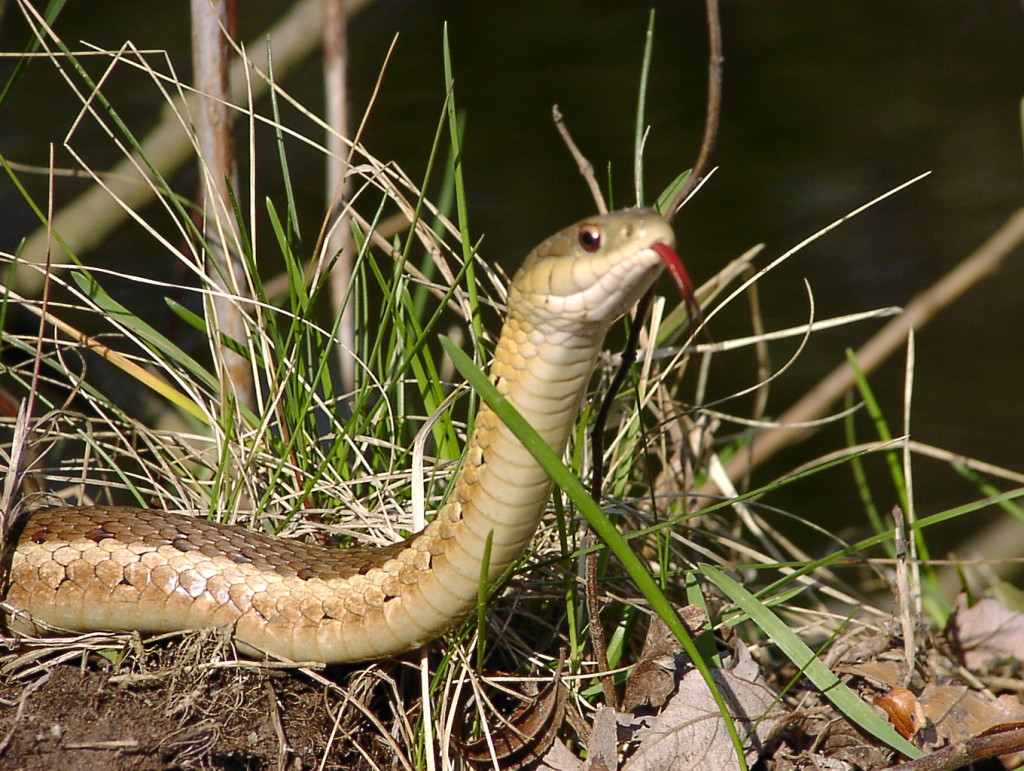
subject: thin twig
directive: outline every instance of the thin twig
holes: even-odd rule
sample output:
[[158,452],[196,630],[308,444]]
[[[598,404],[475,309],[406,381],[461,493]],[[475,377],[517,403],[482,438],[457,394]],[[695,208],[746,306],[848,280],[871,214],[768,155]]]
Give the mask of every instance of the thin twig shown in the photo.
[[33,693],[41,688],[50,680],[52,673],[47,672],[39,678],[23,688],[20,692],[17,701],[17,707],[13,717],[8,717],[8,732],[0,741],[0,757],[4,756],[11,743],[20,724],[26,713],[26,708]]
[[[43,263],[48,251],[52,232],[60,234],[69,251],[80,258],[106,241],[111,233],[134,211],[143,210],[156,196],[156,191],[146,180],[144,157],[167,179],[193,156],[194,149],[189,136],[181,129],[181,116],[193,114],[200,95],[174,98],[164,117],[139,143],[139,150],[119,162],[104,177],[108,186],[94,185],[55,214],[53,219],[30,235],[21,251],[21,258],[29,262]],[[274,71],[278,82],[296,70],[316,48],[323,34],[320,0],[298,0],[273,26],[254,37],[247,47],[248,58],[235,57],[231,63],[231,104],[246,98],[248,89],[254,102],[271,88],[272,82],[266,78],[246,79],[245,72],[248,67],[258,73],[267,71],[272,42]],[[19,291],[28,296],[39,292],[41,280],[33,271],[21,271],[19,275]],[[353,16],[370,4],[370,0],[348,0],[349,14]],[[57,243],[58,263],[64,256],[64,247]],[[239,112],[232,111],[229,118],[233,121]],[[41,36],[47,34],[40,29],[37,34]]]
[[323,0],[324,33],[323,61],[325,92],[326,118],[329,128],[326,132],[327,185],[329,233],[327,239],[327,253],[334,262],[329,278],[332,306],[335,316],[341,316],[338,328],[338,359],[342,392],[353,391],[355,379],[355,317],[349,295],[354,259],[354,253],[348,201],[351,186],[348,181],[349,161],[345,140],[349,137],[347,72],[348,48],[345,0]]
[[[612,405],[630,369],[636,361],[638,340],[652,297],[652,293],[646,292],[638,303],[627,341],[622,354],[621,362],[607,390],[596,418],[591,439],[592,457],[591,496],[596,503],[601,503],[604,474],[604,431]],[[605,673],[610,670],[603,628],[600,623],[600,608],[597,589],[597,573],[598,551],[589,551],[584,560],[586,602],[590,623],[588,628],[598,670]],[[603,674],[601,681],[607,705],[617,708],[617,699],[611,674]],[[588,530],[584,545],[588,547],[591,534]]]
[[[0,400],[4,403],[0,411],[10,414],[13,407],[16,422],[11,444],[10,461],[0,503],[0,562],[6,564],[7,550],[14,547],[6,540],[15,524],[18,507],[14,501],[32,491],[39,492],[30,482],[29,470],[41,459],[30,448],[34,410],[39,387],[43,357],[43,344],[46,328],[46,315],[50,305],[51,289],[50,273],[52,260],[51,241],[45,253],[44,278],[42,289],[41,308],[29,391],[25,399],[19,404],[5,389]],[[54,197],[54,175],[50,173],[48,177],[47,221],[52,222]],[[51,143],[49,150],[49,170],[54,169],[54,149]]]
[[723,52],[718,0],[706,0],[709,46],[708,95],[705,126],[702,143],[697,160],[693,166],[691,174],[665,211],[666,218],[671,221],[688,197],[697,187],[708,172],[717,137],[721,109],[722,87]]
[[557,105],[552,106],[552,115],[555,125],[571,154],[577,163],[579,171],[589,187],[599,214],[607,213],[608,207],[595,177],[593,166],[580,150],[573,140]]
[[914,670],[914,663],[916,659],[916,638],[914,634],[914,623],[910,615],[914,612],[914,605],[908,573],[908,543],[906,521],[903,510],[899,506],[895,506],[892,511],[894,525],[895,567],[896,597],[904,644],[904,670],[902,680],[904,687],[909,686]]
[[[206,270],[213,284],[224,291],[210,298],[207,313],[210,327],[218,330],[229,339],[240,342],[246,338],[246,325],[235,298],[247,296],[238,227],[231,202],[233,192],[239,189],[231,119],[229,73],[228,17],[225,0],[192,0],[193,72],[198,99],[195,120],[204,226],[203,238],[207,255]],[[254,406],[252,373],[246,358],[223,343],[217,349],[218,367],[223,390],[239,402],[250,407]]]
[[[584,559],[584,592],[589,622],[588,633],[593,651],[596,668],[598,672],[607,706],[617,707],[617,697],[607,655],[607,646],[603,628],[600,621],[600,603],[598,598],[597,577],[598,552],[589,550]],[[557,105],[552,106],[552,116],[556,127],[577,164],[580,173],[589,187],[599,214],[607,213],[608,208],[595,177],[593,167],[574,142]],[[601,409],[605,420],[599,418],[595,428],[595,436],[592,491],[591,495],[596,502],[600,503],[603,469],[600,458],[604,454],[599,439],[612,399],[607,396]],[[630,365],[624,362],[616,376],[615,382],[620,386]],[[583,538],[583,548],[590,548],[594,533],[588,529]],[[608,391],[610,395],[617,393],[618,385]],[[632,350],[635,362],[635,344]]]
[[596,417],[592,439],[592,466],[591,497],[599,503],[602,495],[604,471],[603,465],[604,445],[604,431],[611,408],[628,372],[636,361],[638,341],[643,321],[646,315],[653,296],[647,292],[638,302],[627,340],[622,353],[620,365],[612,379]]
[[264,682],[268,703],[270,717],[278,743],[278,763],[277,767],[279,771],[286,771],[288,757],[293,751],[288,742],[281,716],[281,711],[276,692],[272,683],[268,680]]
[[[709,90],[705,132],[700,152],[692,173],[665,213],[669,220],[685,199],[697,186],[709,167],[718,128],[721,96],[722,44],[717,0],[707,0],[707,13],[709,33]],[[601,502],[603,483],[603,437],[610,410],[629,371],[636,359],[639,335],[653,296],[653,287],[639,301],[631,324],[629,336],[621,357],[621,362],[604,397],[595,422],[592,437],[592,473],[591,496],[597,503]],[[598,668],[603,672],[610,670],[603,630],[600,624],[600,609],[597,597],[597,552],[589,552],[585,559],[585,582],[590,636]],[[561,122],[561,116],[556,107],[554,111],[556,124],[579,163],[582,158]],[[602,684],[606,701],[611,706],[616,706],[617,700],[610,676],[602,676]],[[587,182],[592,180],[592,167],[583,159],[591,175]],[[585,170],[581,162],[581,174]],[[596,189],[596,180],[591,186]]]

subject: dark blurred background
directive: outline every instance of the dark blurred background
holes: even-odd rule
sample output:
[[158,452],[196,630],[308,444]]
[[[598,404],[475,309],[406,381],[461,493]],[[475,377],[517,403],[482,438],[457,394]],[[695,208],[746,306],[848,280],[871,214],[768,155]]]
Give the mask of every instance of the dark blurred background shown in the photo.
[[[804,250],[759,284],[769,329],[806,322],[805,277],[814,291],[818,319],[907,302],[967,256],[1022,204],[1021,98],[1024,93],[1024,13],[1019,2],[865,0],[855,3],[731,0],[722,8],[725,55],[724,101],[714,177],[675,221],[681,254],[698,284],[753,244],[766,243],[760,265],[862,204],[926,170],[931,176],[864,213]],[[350,23],[352,111],[357,120],[365,108],[393,35],[400,35],[364,136],[370,151],[421,179],[443,101],[442,26],[447,21],[455,71],[457,104],[466,113],[465,167],[471,232],[484,236],[483,255],[511,267],[542,237],[593,210],[589,195],[550,121],[551,105],[558,103],[581,148],[601,172],[612,164],[617,205],[632,205],[631,163],[636,95],[649,8],[656,8],[655,54],[648,93],[647,200],[696,157],[704,121],[707,43],[702,2],[478,2],[381,0]],[[918,334],[912,424],[913,438],[1020,471],[1024,466],[1024,262],[1019,252],[1006,261],[1000,274],[983,282]],[[141,48],[166,49],[181,78],[190,72],[187,3],[70,3],[56,25],[64,40],[117,49],[127,39]],[[71,165],[60,144],[79,108],[47,61],[36,61],[0,110],[0,152],[14,161],[45,164],[50,143],[57,143],[58,162]],[[768,412],[777,416],[882,324],[872,321],[816,335],[798,363],[772,386]],[[857,509],[850,473],[843,469],[803,482],[772,501],[821,522],[844,522]],[[921,459],[915,463],[915,492],[922,515],[975,498],[976,492],[938,464]],[[156,119],[161,97],[137,78],[113,79],[106,93],[139,132]],[[9,252],[37,223],[7,179],[0,181],[0,248]],[[871,377],[895,432],[902,426],[903,353]],[[315,233],[324,207],[321,168],[300,164],[298,182],[306,230]],[[757,474],[761,481],[843,443],[841,429],[833,426]],[[713,382],[716,398],[750,385],[754,373],[747,354],[721,358]],[[240,4],[240,39],[251,40],[288,7],[281,3]],[[323,111],[318,59],[312,61],[285,85],[312,110]],[[129,233],[116,235],[92,260],[150,269]],[[120,157],[101,133],[84,125],[75,138],[100,168]],[[4,52],[22,51],[28,33],[14,8],[8,6],[0,37]],[[750,333],[740,302],[711,327],[715,340]],[[785,360],[797,344],[791,340],[772,346],[775,364]],[[71,198],[84,184],[61,182],[58,204]],[[175,182],[182,194],[194,195],[194,172]],[[896,499],[880,482],[880,502],[886,510]],[[284,201],[269,181],[265,194]],[[5,79],[14,64],[0,61]]]

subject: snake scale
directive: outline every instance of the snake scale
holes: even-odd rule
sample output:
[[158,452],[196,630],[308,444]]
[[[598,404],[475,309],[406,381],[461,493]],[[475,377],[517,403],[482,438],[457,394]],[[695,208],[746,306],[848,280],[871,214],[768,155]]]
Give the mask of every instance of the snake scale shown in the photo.
[[[434,639],[462,619],[476,603],[487,541],[492,540],[487,580],[495,580],[530,542],[550,494],[551,480],[530,454],[487,406],[481,407],[450,497],[424,530],[393,546],[332,549],[168,512],[115,506],[51,507],[30,513],[19,523],[6,571],[10,629],[23,634],[39,634],[45,625],[71,631],[137,631],[148,633],[215,627],[229,627],[243,652],[330,663],[352,662],[398,655]],[[593,217],[562,230],[534,248],[510,283],[507,314],[490,369],[491,380],[558,454],[564,450],[606,332],[654,281],[664,263],[683,288],[685,273],[673,249],[675,241],[670,225],[651,209],[633,209]]]

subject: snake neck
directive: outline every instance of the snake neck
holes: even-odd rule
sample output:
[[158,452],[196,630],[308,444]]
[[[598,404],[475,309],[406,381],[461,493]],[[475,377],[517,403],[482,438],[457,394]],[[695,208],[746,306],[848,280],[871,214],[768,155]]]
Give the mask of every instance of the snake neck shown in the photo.
[[[432,554],[430,578],[450,601],[468,611],[476,602],[481,579],[493,580],[518,558],[530,542],[550,496],[552,481],[530,452],[486,404],[478,414],[464,456],[462,468],[448,500],[425,530],[407,542],[411,549]],[[558,455],[564,451],[594,366],[605,330],[591,326],[563,324],[561,329],[538,329],[536,324],[525,324],[514,311],[506,322],[498,343],[490,375],[497,388]],[[489,558],[484,562],[488,539],[491,543]]]

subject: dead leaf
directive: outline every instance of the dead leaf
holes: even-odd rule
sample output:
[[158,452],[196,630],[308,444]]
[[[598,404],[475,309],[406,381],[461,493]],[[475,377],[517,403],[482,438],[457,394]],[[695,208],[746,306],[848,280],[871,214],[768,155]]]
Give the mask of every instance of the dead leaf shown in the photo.
[[795,757],[776,756],[771,759],[771,765],[772,771],[820,771],[854,771],[855,767],[851,763],[817,753],[803,754]]
[[556,738],[542,758],[536,771],[584,771],[584,763],[569,750],[562,741]]
[[[624,767],[625,771],[645,771],[657,769],[678,768],[694,771],[723,771],[738,767],[736,753],[719,709],[699,672],[691,668],[683,677],[675,694],[661,713],[655,717],[649,728],[637,730],[637,737],[642,737],[634,755]],[[712,676],[726,703],[744,745],[747,764],[757,759],[765,745],[773,739],[788,722],[788,711],[761,675],[758,667],[744,647],[739,647],[731,669],[712,669]]]
[[648,705],[659,709],[666,701],[676,686],[675,667],[675,654],[679,648],[678,641],[659,617],[652,617],[641,655],[626,681],[623,707],[624,711],[633,711],[637,706]]
[[597,710],[594,718],[593,725],[587,746],[587,761],[584,767],[586,771],[612,771],[618,767],[617,734],[617,714],[614,708],[603,706]]
[[838,674],[848,674],[863,678],[877,688],[886,688],[894,686],[901,682],[905,667],[901,662],[888,660],[868,660],[860,663],[836,665],[833,670]]
[[889,765],[892,758],[892,752],[890,748],[864,736],[861,730],[845,719],[834,719],[834,715],[814,741],[815,758],[824,757],[836,762],[849,764],[858,769],[880,769]]
[[905,739],[909,739],[926,723],[926,718],[922,708],[916,696],[908,689],[902,686],[892,686],[887,693],[874,699],[874,705],[886,712],[892,725]]
[[[659,616],[652,616],[641,654],[626,682],[623,704],[623,710],[630,712],[640,705],[648,705],[656,709],[664,705],[676,687],[676,675],[675,654],[682,649],[679,642]],[[707,620],[706,612],[698,605],[688,605],[680,611],[682,620],[692,634],[703,627]]]
[[853,771],[853,767],[849,762],[835,758],[830,758],[817,754],[811,756],[814,765],[811,767],[825,771]]
[[968,608],[965,594],[958,597],[956,611],[951,617],[946,630],[946,635],[966,666],[971,670],[982,671],[995,661],[1011,657],[1024,662],[1024,614],[1006,608],[995,598],[983,598]]
[[540,761],[553,743],[564,718],[565,706],[565,689],[561,679],[561,661],[552,681],[531,703],[519,710],[504,723],[490,732],[490,744],[487,735],[465,745],[463,750],[467,759],[472,763],[491,768],[493,759],[503,770],[512,771]]
[[929,683],[918,697],[925,716],[934,724],[936,747],[976,737],[1003,725],[1024,721],[1024,708],[1015,696],[1007,695],[993,700],[978,692],[961,685]]

